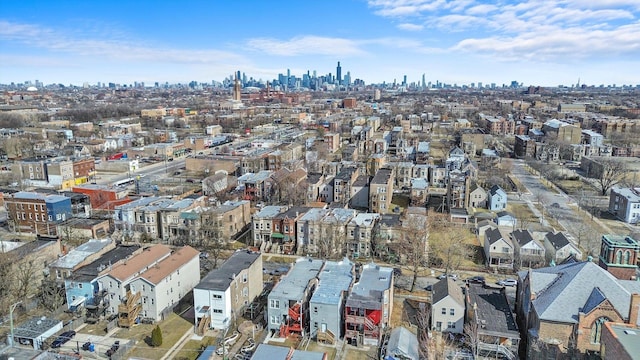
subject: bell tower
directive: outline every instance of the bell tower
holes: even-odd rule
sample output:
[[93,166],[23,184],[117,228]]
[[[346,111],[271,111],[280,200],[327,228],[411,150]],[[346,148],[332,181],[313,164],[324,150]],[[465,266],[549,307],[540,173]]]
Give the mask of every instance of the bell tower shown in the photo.
[[635,280],[636,276],[637,264],[640,251],[640,246],[636,240],[629,236],[623,236],[610,234],[602,236],[601,247],[599,262],[600,267],[608,271],[617,278],[623,280]]

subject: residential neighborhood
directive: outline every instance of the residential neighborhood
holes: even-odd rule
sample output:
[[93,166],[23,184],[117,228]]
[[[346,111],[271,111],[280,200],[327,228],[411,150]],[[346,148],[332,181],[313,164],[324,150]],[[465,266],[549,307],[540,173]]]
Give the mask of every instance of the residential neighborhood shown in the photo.
[[[167,86],[53,88],[31,91],[22,86],[0,87],[0,201],[0,316],[1,356],[32,359],[53,356],[72,359],[364,359],[637,359],[640,328],[640,244],[640,204],[637,88],[562,88],[495,87],[356,85],[293,91],[275,83],[253,86],[236,74],[223,85],[198,84]],[[123,109],[113,115],[55,104],[80,100],[95,104],[96,109]]]

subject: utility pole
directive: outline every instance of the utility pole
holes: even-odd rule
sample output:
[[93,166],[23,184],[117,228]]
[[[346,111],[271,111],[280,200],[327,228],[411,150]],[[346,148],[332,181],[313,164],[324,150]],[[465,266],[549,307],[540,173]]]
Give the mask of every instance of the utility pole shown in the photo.
[[13,347],[14,345],[14,336],[13,317],[13,313],[15,309],[17,306],[23,302],[19,301],[10,306],[9,316],[10,318],[10,346]]

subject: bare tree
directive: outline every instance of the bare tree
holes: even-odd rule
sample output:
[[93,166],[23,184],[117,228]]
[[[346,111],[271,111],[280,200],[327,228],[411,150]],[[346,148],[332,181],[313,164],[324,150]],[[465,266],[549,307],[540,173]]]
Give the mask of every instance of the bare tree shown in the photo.
[[222,226],[223,226],[222,221],[218,218],[217,214],[212,211],[208,211],[201,214],[201,222],[199,232],[199,242],[202,250],[208,253],[212,258],[213,268],[217,269],[218,261],[223,251],[228,248],[228,243],[224,237]]
[[602,196],[606,195],[610,188],[616,185],[625,179],[628,170],[624,162],[614,159],[600,159],[599,162],[601,166],[601,171],[595,171],[591,174],[587,174],[595,178]]
[[410,291],[413,292],[417,281],[418,274],[422,267],[428,263],[429,236],[428,221],[427,216],[415,214],[407,214],[402,223],[403,227],[402,235],[397,245],[400,256],[405,259],[407,264],[413,273]]
[[432,256],[434,261],[438,261],[444,269],[446,274],[458,269],[464,260],[470,258],[472,253],[466,239],[471,235],[466,229],[453,226],[449,224],[445,226],[440,226],[433,228],[430,245]]
[[430,307],[425,303],[420,302],[414,319],[417,326],[417,331],[419,358],[422,359],[428,359],[434,355],[435,355],[435,346],[429,330],[431,314]]
[[469,345],[474,355],[474,358],[477,358],[478,350],[479,338],[478,329],[478,325],[475,319],[470,319],[464,326],[463,330],[466,338],[466,341]]
[[13,289],[15,284],[14,281],[14,265],[16,260],[14,254],[8,252],[0,251],[0,311],[4,311],[8,308],[10,304],[14,302],[16,298]]
[[59,283],[55,281],[43,281],[40,294],[39,295],[39,299],[42,306],[49,311],[53,311],[64,304],[65,296],[65,289],[64,284]]

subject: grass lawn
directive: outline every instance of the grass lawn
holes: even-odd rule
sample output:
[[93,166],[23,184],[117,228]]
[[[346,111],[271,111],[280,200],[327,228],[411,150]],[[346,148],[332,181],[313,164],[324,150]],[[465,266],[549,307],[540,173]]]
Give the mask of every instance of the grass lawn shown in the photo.
[[81,333],[103,336],[107,334],[106,327],[108,322],[104,321],[100,321],[94,324],[88,324],[80,330],[78,331]]
[[159,323],[162,333],[162,337],[163,341],[162,346],[158,348],[154,348],[147,344],[146,338],[150,338],[151,332],[155,326],[142,324],[135,326],[130,329],[120,329],[114,336],[118,338],[123,338],[134,339],[137,341],[134,349],[128,354],[128,358],[137,357],[149,359],[159,359],[166,354],[167,350],[177,343],[180,338],[192,327],[191,323],[183,319],[176,314],[172,313],[163,322]]
[[351,360],[370,360],[379,358],[377,352],[377,347],[370,347],[369,351],[364,350],[360,350],[349,347],[344,353],[343,358]]
[[191,360],[195,360],[199,356],[201,348],[214,344],[215,340],[214,338],[205,336],[201,341],[195,340],[188,340],[185,344],[181,349],[175,356],[176,360],[186,359]]
[[325,346],[314,341],[311,341],[305,350],[309,351],[313,351],[322,352],[327,354],[327,360],[334,360],[336,355],[337,349],[334,347],[329,346]]
[[401,213],[402,211],[408,207],[410,203],[410,197],[404,194],[393,194],[391,203],[392,205],[388,211],[386,212],[393,214],[393,210],[396,206],[401,208],[400,212],[397,212],[397,214]]

